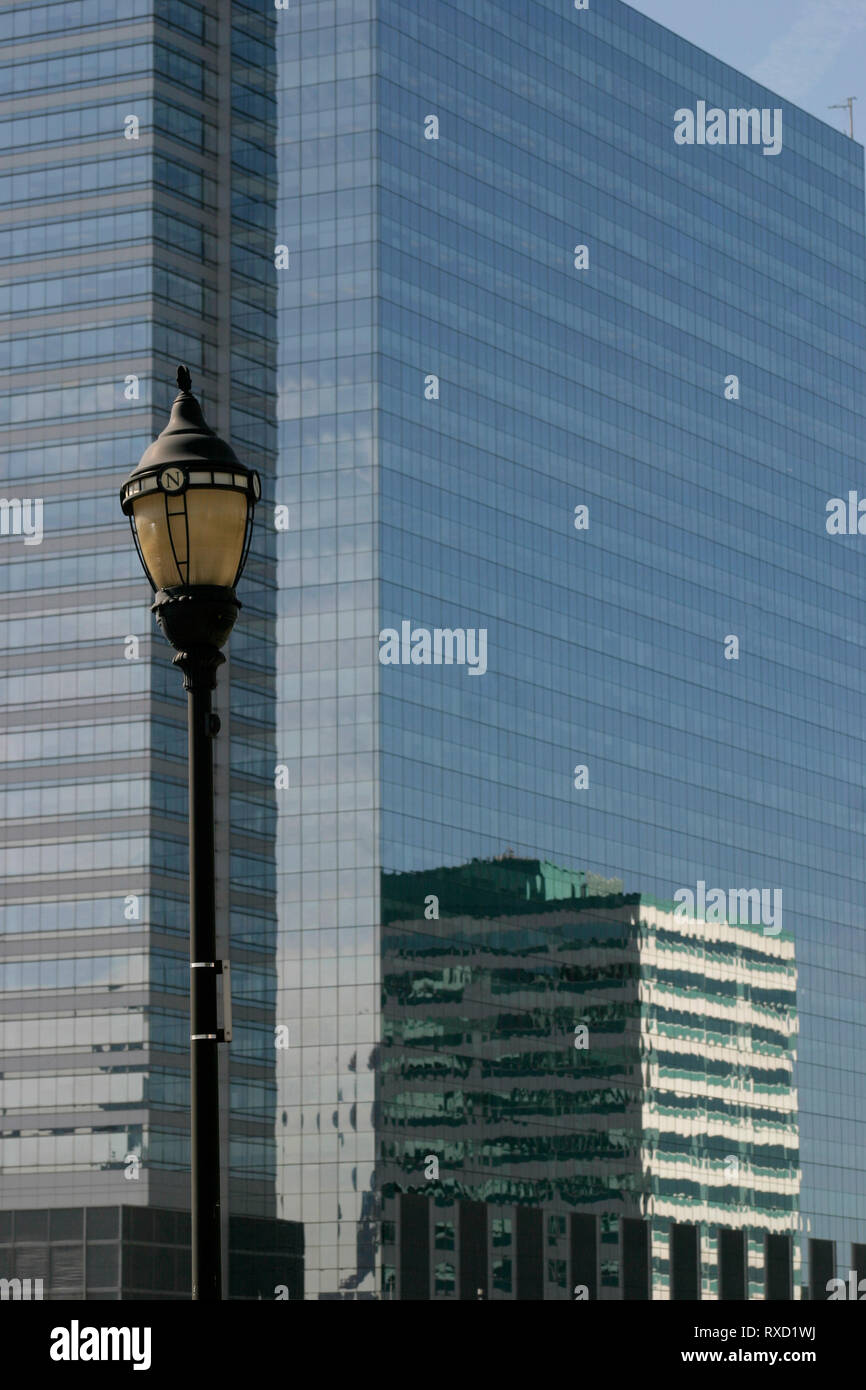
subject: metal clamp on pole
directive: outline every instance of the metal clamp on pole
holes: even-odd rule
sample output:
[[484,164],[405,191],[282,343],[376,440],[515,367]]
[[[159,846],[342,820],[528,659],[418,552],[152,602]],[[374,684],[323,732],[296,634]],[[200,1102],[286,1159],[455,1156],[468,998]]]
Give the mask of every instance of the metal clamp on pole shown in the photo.
[[223,1027],[218,1030],[217,1038],[221,1042],[230,1043],[232,1039],[231,977],[231,970],[230,961],[225,960],[216,962],[217,973],[221,974],[223,978]]

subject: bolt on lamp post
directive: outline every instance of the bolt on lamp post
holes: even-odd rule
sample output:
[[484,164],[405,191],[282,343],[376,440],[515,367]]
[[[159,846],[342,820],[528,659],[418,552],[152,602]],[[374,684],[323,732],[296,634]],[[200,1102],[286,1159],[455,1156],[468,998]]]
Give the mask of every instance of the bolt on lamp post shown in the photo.
[[[225,660],[220,650],[229,637],[240,606],[234,592],[249,551],[254,508],[261,495],[260,476],[240,463],[231,448],[206,425],[186,367],[177,370],[178,391],[168,425],[146,451],[119,493],[123,512],[129,517],[136,549],[155,596],[151,609],[163,633],[178,651],[173,663],[181,669],[188,698],[190,917],[190,1014],[192,1299],[213,1301],[221,1299],[218,1042],[231,1040],[229,965],[216,959],[214,871],[214,805],[212,739],[220,730],[210,702],[218,668]],[[224,1029],[217,1028],[217,973],[224,975]]]

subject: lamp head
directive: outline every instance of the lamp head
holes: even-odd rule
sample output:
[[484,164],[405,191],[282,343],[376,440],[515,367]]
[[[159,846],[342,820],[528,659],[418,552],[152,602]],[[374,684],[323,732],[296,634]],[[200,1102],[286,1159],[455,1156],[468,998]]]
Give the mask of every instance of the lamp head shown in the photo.
[[195,641],[204,613],[210,614],[208,629],[211,645],[222,646],[227,638],[239,605],[233,593],[249,552],[254,508],[261,495],[260,475],[239,462],[233,450],[206,425],[199,402],[192,393],[189,369],[182,365],[177,370],[178,391],[167,426],[146,451],[120,491],[121,508],[128,517],[141,563],[158,601],[153,605],[163,630],[176,647],[184,647]]

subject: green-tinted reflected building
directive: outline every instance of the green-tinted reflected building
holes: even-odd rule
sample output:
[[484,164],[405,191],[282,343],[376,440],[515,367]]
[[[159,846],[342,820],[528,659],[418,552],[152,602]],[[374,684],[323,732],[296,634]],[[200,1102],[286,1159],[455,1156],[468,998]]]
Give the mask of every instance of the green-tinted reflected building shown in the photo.
[[797,1097],[793,1082],[797,1029],[795,948],[789,935],[764,935],[761,927],[702,922],[594,876],[508,855],[455,868],[383,876],[384,1033],[379,1062],[385,1290],[400,1298],[461,1297],[574,1298],[790,1298],[799,1277],[799,1189]]

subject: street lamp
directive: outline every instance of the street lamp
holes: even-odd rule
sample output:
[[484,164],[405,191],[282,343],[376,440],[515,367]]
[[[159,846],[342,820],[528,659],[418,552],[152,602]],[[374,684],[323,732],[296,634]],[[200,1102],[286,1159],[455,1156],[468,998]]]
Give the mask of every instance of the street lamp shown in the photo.
[[[152,610],[162,631],[175,648],[188,699],[190,915],[190,1014],[192,1298],[211,1301],[221,1299],[218,1042],[231,1040],[229,965],[216,959],[214,871],[213,739],[220,727],[210,702],[218,668],[225,660],[220,650],[228,638],[240,607],[234,592],[249,551],[254,508],[261,495],[260,476],[240,463],[231,448],[206,425],[186,367],[177,369],[178,392],[168,425],[146,451],[120,491],[122,511],[129,517],[136,549],[155,596]],[[217,1027],[217,974],[224,975],[224,1029]]]

